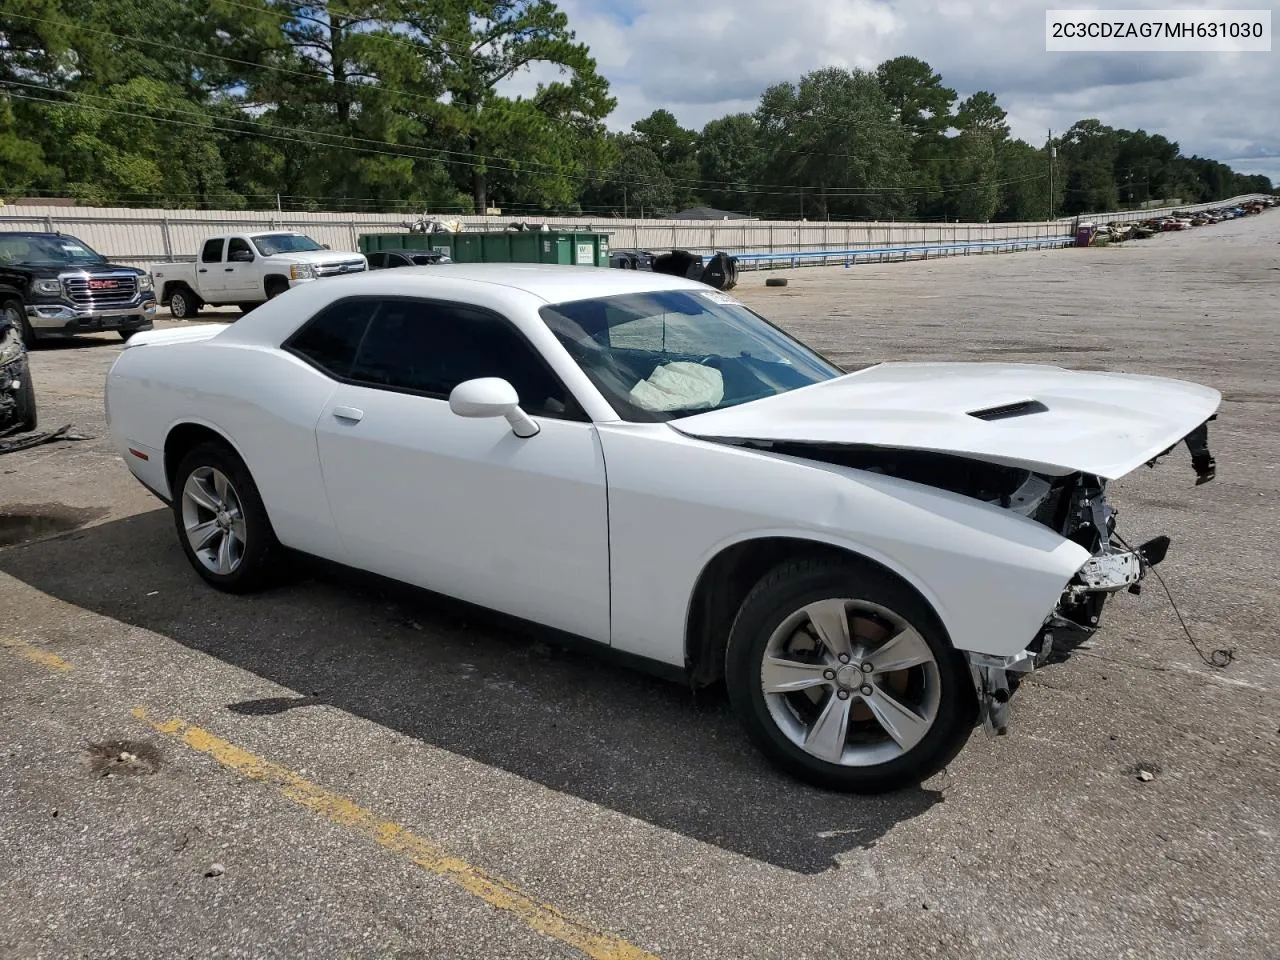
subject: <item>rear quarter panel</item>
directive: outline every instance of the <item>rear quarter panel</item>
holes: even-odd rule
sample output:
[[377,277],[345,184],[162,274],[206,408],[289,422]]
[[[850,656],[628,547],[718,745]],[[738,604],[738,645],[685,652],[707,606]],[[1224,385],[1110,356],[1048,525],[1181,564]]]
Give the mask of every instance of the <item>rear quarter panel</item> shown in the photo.
[[[173,496],[163,470],[163,453],[169,432],[182,423],[201,424],[223,436],[247,463],[262,496],[277,536],[285,545],[333,559],[342,559],[321,476],[315,436],[316,421],[336,384],[297,359],[272,348],[215,339],[206,341],[145,344],[124,350],[108,374],[107,395],[111,432],[116,446],[134,474],[166,498]],[[130,447],[143,449],[150,457],[144,462],[129,452]]]
[[197,275],[196,262],[172,262],[154,263],[150,267],[154,288],[157,296],[167,300],[167,286],[170,291],[173,284],[184,284],[199,293],[199,285]]

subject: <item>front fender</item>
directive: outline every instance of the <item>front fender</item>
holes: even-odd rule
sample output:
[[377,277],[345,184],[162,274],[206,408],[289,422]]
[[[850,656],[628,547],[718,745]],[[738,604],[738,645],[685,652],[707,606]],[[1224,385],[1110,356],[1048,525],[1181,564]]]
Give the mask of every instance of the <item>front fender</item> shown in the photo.
[[676,665],[683,662],[689,610],[698,578],[721,549],[761,537],[788,537],[836,547],[879,563],[913,586],[933,607],[957,649],[1008,657],[1030,645],[1076,570],[1089,558],[1086,550],[1031,519],[963,496],[878,474],[727,445],[679,438],[666,425],[598,424],[608,472],[613,645],[623,650]]

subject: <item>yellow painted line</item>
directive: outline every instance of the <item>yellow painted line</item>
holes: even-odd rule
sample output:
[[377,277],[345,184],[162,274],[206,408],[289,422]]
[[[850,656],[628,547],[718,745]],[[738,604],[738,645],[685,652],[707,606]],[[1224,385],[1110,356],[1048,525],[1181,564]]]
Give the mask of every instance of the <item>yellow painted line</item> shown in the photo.
[[613,936],[596,931],[590,926],[527,894],[514,885],[442,850],[439,846],[394,822],[385,820],[350,799],[322,788],[297,774],[180,719],[156,720],[140,707],[133,710],[134,717],[250,779],[276,786],[285,797],[338,825],[346,827],[452,883],[490,905],[517,918],[535,930],[576,948],[595,960],[658,960],[655,956]]
[[72,664],[55,654],[41,648],[9,638],[0,638],[0,646],[13,650],[29,661],[35,663],[55,672],[66,672],[73,669]]

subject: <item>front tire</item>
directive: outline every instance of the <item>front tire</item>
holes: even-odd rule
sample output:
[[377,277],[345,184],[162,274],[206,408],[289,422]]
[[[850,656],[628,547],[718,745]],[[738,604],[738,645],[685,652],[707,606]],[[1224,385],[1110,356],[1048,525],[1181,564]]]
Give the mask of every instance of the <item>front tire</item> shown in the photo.
[[976,720],[976,697],[964,660],[950,645],[936,615],[911,589],[877,567],[847,561],[805,560],[784,563],[763,578],[746,597],[732,628],[726,652],[726,681],[732,706],[751,739],[776,767],[820,787],[858,793],[878,793],[918,784],[945,766],[967,742]]
[[252,475],[236,453],[226,443],[210,441],[196,446],[183,457],[173,475],[173,511],[178,538],[193,568],[213,587],[231,593],[249,593],[269,585],[275,577],[280,549]]

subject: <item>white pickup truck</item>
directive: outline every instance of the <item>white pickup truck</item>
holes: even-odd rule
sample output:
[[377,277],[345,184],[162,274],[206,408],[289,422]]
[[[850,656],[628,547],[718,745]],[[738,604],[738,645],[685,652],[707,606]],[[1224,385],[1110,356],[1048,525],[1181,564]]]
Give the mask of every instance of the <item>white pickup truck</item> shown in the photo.
[[246,311],[299,284],[320,278],[368,270],[367,258],[360,253],[333,251],[300,233],[277,230],[206,236],[194,261],[174,261],[151,264],[151,273],[160,304],[167,305],[173,318],[181,320],[195,316],[202,306],[235,305]]

